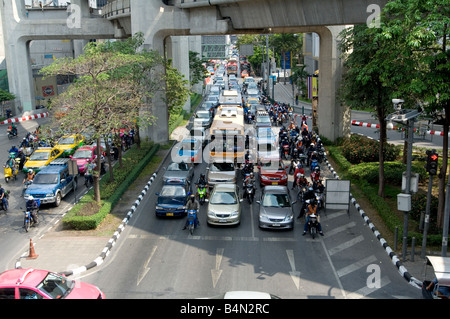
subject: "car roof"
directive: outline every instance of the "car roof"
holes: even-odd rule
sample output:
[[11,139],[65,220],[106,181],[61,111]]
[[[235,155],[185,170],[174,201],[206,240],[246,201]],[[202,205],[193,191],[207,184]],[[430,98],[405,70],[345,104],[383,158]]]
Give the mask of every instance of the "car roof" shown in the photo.
[[35,286],[41,282],[45,277],[49,271],[42,270],[38,270],[31,268],[27,269],[13,269],[5,271],[0,274],[0,287],[5,286],[16,286],[19,280],[21,280],[21,284],[25,286]]

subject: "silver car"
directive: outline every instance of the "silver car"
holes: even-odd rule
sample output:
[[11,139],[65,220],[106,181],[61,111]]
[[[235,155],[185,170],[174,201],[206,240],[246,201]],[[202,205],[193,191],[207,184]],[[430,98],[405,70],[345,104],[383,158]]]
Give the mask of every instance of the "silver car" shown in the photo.
[[236,169],[234,163],[228,162],[216,162],[214,163],[210,163],[207,169],[207,180],[208,184],[211,188],[215,185],[221,183],[236,183],[237,174]]
[[239,192],[236,184],[218,184],[215,185],[208,201],[207,214],[207,223],[210,225],[237,225],[240,223],[241,211],[241,205],[242,199],[239,199]]
[[204,127],[208,128],[211,126],[213,118],[211,112],[208,110],[200,110],[195,113],[194,121],[193,123],[194,127]]
[[291,202],[289,191],[286,186],[267,186],[262,189],[261,201],[256,201],[260,205],[259,216],[259,228],[284,229],[293,229],[294,225],[294,215],[293,206],[297,201]]

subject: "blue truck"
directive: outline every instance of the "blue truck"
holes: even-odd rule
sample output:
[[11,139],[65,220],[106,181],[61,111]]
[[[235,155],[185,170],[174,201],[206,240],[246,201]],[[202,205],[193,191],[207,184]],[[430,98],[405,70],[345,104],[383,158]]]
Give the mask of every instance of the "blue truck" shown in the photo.
[[74,175],[70,174],[69,169],[69,158],[57,158],[39,171],[34,178],[33,182],[26,190],[24,194],[24,199],[28,200],[30,196],[40,200],[40,204],[52,203],[56,206],[60,205],[61,201],[70,191],[74,191],[77,189],[78,179],[78,174]]

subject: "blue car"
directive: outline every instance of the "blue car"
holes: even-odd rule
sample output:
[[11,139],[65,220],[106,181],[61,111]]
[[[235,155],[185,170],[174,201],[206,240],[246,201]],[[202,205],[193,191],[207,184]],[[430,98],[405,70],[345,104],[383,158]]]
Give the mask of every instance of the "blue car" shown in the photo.
[[165,216],[186,216],[186,204],[190,193],[188,184],[167,184],[162,187],[160,192],[155,194],[158,196],[156,207],[156,216],[160,217]]

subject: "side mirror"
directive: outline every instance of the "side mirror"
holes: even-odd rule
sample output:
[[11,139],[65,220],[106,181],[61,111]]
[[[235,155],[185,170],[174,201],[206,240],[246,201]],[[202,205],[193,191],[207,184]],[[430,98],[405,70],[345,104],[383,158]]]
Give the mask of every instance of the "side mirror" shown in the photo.
[[242,198],[238,201],[243,202],[243,199]]
[[209,199],[205,199],[205,202],[209,202]]
[[159,193],[155,193],[156,196],[160,196],[160,194]]
[[261,202],[260,201],[256,201],[257,204],[261,204]]
[[290,204],[293,205],[297,203],[296,199],[295,201],[294,201]]

